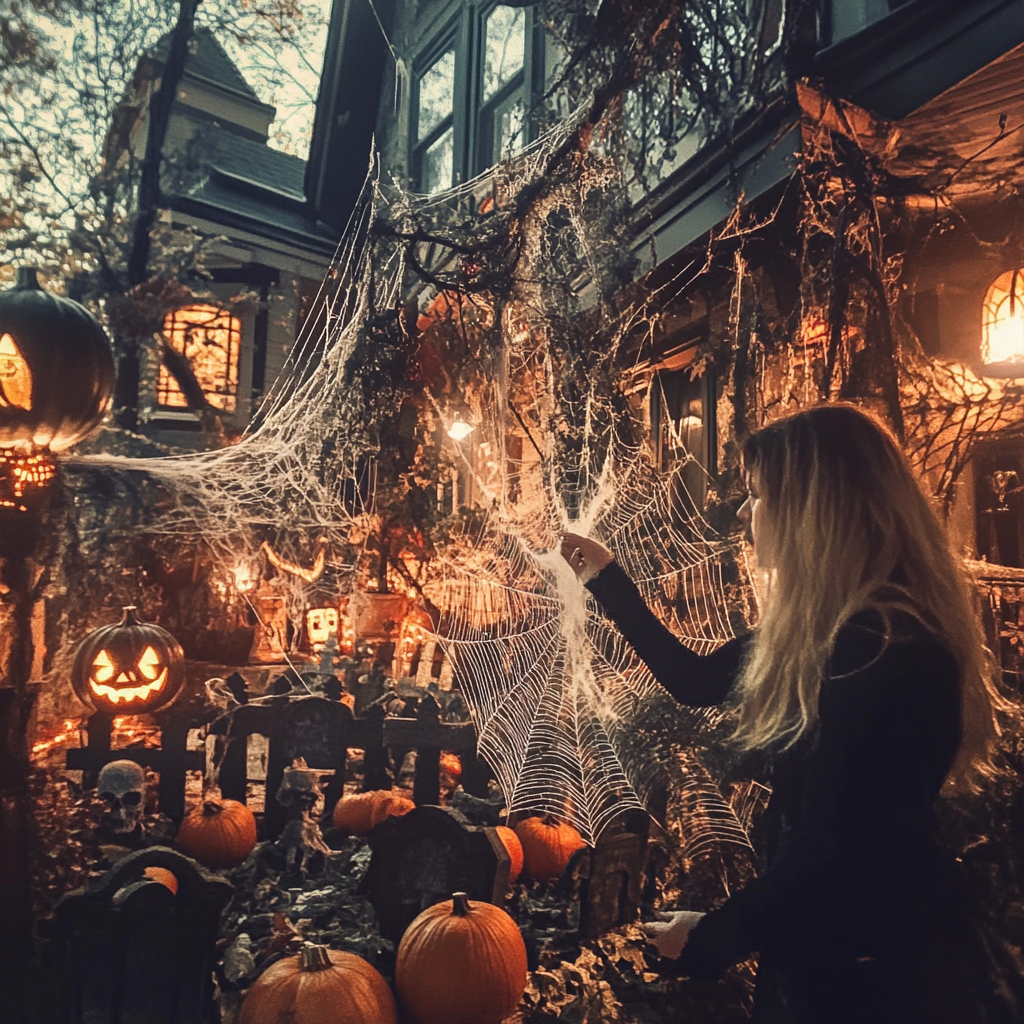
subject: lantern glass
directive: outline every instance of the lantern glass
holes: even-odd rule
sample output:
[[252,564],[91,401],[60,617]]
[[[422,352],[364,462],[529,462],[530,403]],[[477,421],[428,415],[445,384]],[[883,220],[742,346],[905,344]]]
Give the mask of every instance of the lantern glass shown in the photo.
[[1004,273],[993,282],[986,295],[983,307],[981,361],[986,365],[1001,364],[1024,364],[1024,268]]

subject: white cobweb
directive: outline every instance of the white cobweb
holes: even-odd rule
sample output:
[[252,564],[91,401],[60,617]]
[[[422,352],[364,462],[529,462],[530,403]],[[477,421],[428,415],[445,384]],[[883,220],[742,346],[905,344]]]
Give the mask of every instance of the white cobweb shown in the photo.
[[[655,692],[656,683],[556,552],[563,529],[605,541],[668,627],[696,652],[706,654],[733,636],[724,566],[733,581],[746,579],[735,545],[718,537],[691,502],[679,503],[680,483],[659,477],[634,432],[619,429],[623,411],[607,390],[619,344],[636,325],[636,316],[623,316],[600,360],[603,373],[578,372],[550,342],[558,324],[593,313],[550,282],[565,275],[556,260],[572,258],[597,281],[605,241],[587,224],[586,196],[615,184],[616,169],[597,148],[580,161],[579,177],[546,187],[518,221],[518,256],[502,299],[482,288],[435,329],[472,334],[479,370],[465,396],[476,425],[471,459],[468,445],[449,446],[449,460],[473,487],[475,512],[451,517],[446,536],[420,574],[421,592],[441,613],[437,633],[476,722],[480,755],[491,765],[511,811],[545,811],[571,822],[592,843],[617,813],[643,804],[652,776],[630,732],[636,709]],[[378,527],[379,511],[371,480],[380,440],[352,367],[379,338],[401,336],[399,311],[414,271],[435,281],[422,294],[420,311],[438,294],[438,283],[468,252],[438,239],[446,220],[464,224],[486,208],[514,208],[527,189],[537,190],[577,126],[571,117],[510,163],[447,193],[419,198],[370,177],[288,365],[241,441],[217,451],[148,459],[84,457],[78,465],[150,474],[172,498],[149,513],[147,531],[200,539],[228,566],[245,557],[255,562],[270,530],[283,557],[307,560],[314,542],[326,550],[340,589],[360,587],[358,545]],[[431,392],[422,415],[438,431],[450,424],[450,393]],[[505,458],[509,431],[517,431],[530,458]],[[569,235],[568,249],[548,228],[556,212]],[[468,328],[464,313],[476,305],[476,324]],[[581,378],[565,389],[563,377]]]

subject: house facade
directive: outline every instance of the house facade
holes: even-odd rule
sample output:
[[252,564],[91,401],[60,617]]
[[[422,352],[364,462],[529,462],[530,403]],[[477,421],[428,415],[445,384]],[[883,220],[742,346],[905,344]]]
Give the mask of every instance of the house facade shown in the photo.
[[[267,145],[275,108],[261,102],[210,29],[197,28],[168,126],[165,147],[165,204],[158,228],[203,238],[202,273],[189,282],[196,299],[167,312],[163,334],[170,346],[188,358],[206,399],[217,410],[230,434],[247,427],[264,394],[280,372],[334,254],[339,231],[321,221],[305,193],[306,161]],[[142,362],[139,393],[140,430],[155,440],[178,447],[202,445],[201,421],[154,350]],[[140,63],[128,109],[134,113],[122,145],[140,159],[146,144],[148,99],[160,78],[163,51],[160,46]]]

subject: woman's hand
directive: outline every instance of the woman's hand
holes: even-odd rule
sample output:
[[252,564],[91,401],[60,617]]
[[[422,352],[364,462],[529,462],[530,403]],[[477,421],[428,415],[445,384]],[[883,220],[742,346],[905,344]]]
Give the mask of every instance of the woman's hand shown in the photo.
[[699,912],[678,911],[658,914],[660,920],[646,923],[642,927],[650,943],[655,946],[661,956],[673,959],[678,957],[687,943],[690,932],[705,914]]
[[560,553],[574,571],[579,579],[585,583],[594,577],[603,569],[614,560],[613,554],[607,547],[592,539],[571,533],[564,533],[561,540]]

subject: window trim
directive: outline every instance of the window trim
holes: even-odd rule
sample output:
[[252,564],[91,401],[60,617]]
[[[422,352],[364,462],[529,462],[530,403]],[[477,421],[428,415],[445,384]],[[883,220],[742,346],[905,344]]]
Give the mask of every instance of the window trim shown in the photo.
[[[437,28],[430,32],[428,41],[413,57],[409,103],[407,149],[409,173],[417,188],[422,190],[423,162],[426,151],[451,127],[453,135],[452,187],[485,172],[497,163],[483,155],[482,118],[487,109],[493,109],[518,90],[522,95],[526,113],[523,146],[535,139],[535,120],[531,115],[538,93],[536,78],[539,69],[543,70],[544,24],[537,18],[534,5],[521,8],[525,13],[523,69],[513,81],[503,86],[486,104],[482,102],[484,29],[487,17],[499,6],[513,6],[497,0],[482,2],[462,4],[448,19],[439,18]],[[419,128],[419,94],[421,78],[449,48],[455,52],[455,73],[452,113],[421,141],[417,139]]]

